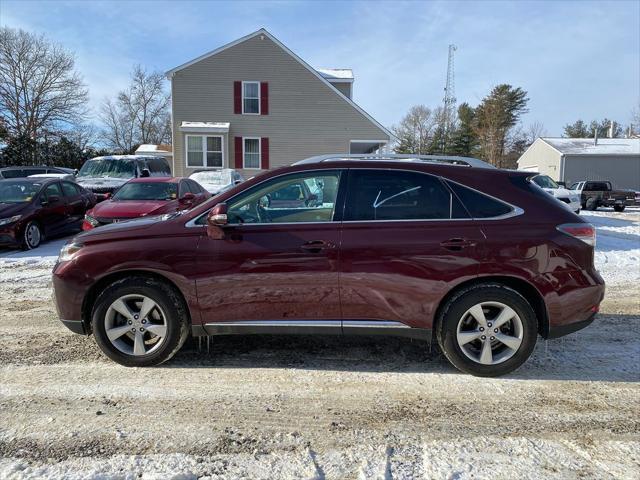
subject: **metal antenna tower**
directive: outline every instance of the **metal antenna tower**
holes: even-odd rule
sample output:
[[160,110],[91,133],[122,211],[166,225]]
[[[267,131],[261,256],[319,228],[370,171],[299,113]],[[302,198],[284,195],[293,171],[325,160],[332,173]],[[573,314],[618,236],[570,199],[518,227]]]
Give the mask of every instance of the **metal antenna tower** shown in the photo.
[[446,153],[446,148],[447,138],[455,120],[456,112],[455,84],[454,61],[454,53],[457,49],[456,45],[450,44],[448,48],[448,61],[446,85],[444,89],[445,94],[443,101],[444,105],[443,112],[443,117],[442,128],[443,132],[442,147],[443,153]]

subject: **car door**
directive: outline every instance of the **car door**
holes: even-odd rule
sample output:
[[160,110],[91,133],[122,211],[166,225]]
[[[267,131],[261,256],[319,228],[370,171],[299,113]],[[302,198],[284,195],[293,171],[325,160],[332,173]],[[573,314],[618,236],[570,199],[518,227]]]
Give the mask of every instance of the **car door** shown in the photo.
[[454,195],[438,177],[414,171],[365,169],[349,169],[346,200],[341,239],[341,258],[340,291],[345,330],[382,325],[401,328],[406,325],[421,328],[431,328],[430,322],[438,303],[454,283],[477,277],[483,234]]
[[39,212],[38,219],[43,225],[45,235],[51,236],[59,234],[64,231],[68,223],[68,216],[67,205],[60,184],[57,180],[46,185],[40,195],[41,208]]
[[87,199],[82,194],[79,188],[73,183],[66,181],[62,181],[61,184],[66,204],[67,212],[67,223],[66,228],[71,230],[79,228],[83,219],[88,205]]
[[316,327],[340,333],[340,304],[338,280],[339,240],[339,222],[335,220],[337,196],[326,198],[323,204],[311,206],[301,204],[271,207],[268,202],[274,193],[298,184],[306,178],[320,179],[326,183],[339,183],[342,171],[336,170],[319,170],[278,176],[245,190],[227,201],[229,225],[224,228],[225,239],[216,240],[203,236],[198,246],[196,288],[204,322],[210,328],[223,324],[227,326],[247,324],[251,327],[289,327],[293,328]]

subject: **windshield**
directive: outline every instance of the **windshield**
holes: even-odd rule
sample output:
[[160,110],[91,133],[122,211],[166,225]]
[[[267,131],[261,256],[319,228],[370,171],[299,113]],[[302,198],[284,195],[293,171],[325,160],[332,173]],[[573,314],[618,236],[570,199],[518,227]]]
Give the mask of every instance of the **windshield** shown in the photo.
[[552,179],[548,176],[544,175],[539,175],[535,177],[534,177],[533,181],[538,185],[543,188],[556,189],[560,188],[558,184]]
[[177,198],[177,184],[171,183],[160,182],[158,183],[128,183],[122,186],[113,197],[114,200],[172,200]]
[[40,183],[25,182],[4,182],[0,183],[0,203],[23,203],[30,202],[40,189],[41,185]]
[[78,173],[78,177],[106,177],[127,178],[131,178],[135,177],[135,165],[133,161],[120,159],[93,159],[84,163]]
[[191,175],[189,178],[201,184],[211,184],[223,186],[227,185],[232,183],[231,178],[230,172],[226,171],[205,171],[201,172],[197,172]]

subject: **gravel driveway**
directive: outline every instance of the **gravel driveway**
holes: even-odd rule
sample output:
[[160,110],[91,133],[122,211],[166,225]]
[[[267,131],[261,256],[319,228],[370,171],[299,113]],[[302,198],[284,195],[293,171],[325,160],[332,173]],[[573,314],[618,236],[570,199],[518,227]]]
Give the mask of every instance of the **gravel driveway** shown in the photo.
[[633,275],[640,275],[638,217],[628,216],[617,226],[614,215],[592,215],[610,235],[598,252],[597,261],[625,265],[628,275],[613,280],[599,320],[584,331],[551,342],[540,341],[531,360],[515,373],[499,379],[480,379],[458,373],[439,356],[430,354],[423,343],[398,338],[272,337],[217,337],[208,348],[189,343],[172,362],[154,369],[126,369],[100,355],[93,339],[73,335],[58,323],[50,296],[51,258],[18,253],[0,257],[0,478],[262,478],[612,478],[639,478],[640,467],[640,289]]

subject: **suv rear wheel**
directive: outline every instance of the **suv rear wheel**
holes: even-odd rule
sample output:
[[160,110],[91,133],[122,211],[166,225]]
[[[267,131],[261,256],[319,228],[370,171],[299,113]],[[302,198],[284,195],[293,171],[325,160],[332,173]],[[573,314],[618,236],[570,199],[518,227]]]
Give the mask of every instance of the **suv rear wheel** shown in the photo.
[[521,366],[529,357],[534,349],[537,338],[537,321],[534,311],[524,297],[514,290],[499,284],[487,284],[476,286],[463,290],[448,301],[444,308],[438,322],[436,334],[440,347],[449,361],[460,370],[477,376],[490,377],[502,375],[511,372]]
[[122,365],[140,367],[158,365],[170,359],[181,348],[188,335],[187,311],[182,301],[172,287],[163,282],[150,278],[134,277],[117,281],[108,286],[98,298],[94,306],[92,318],[92,328],[97,344],[108,357]]

